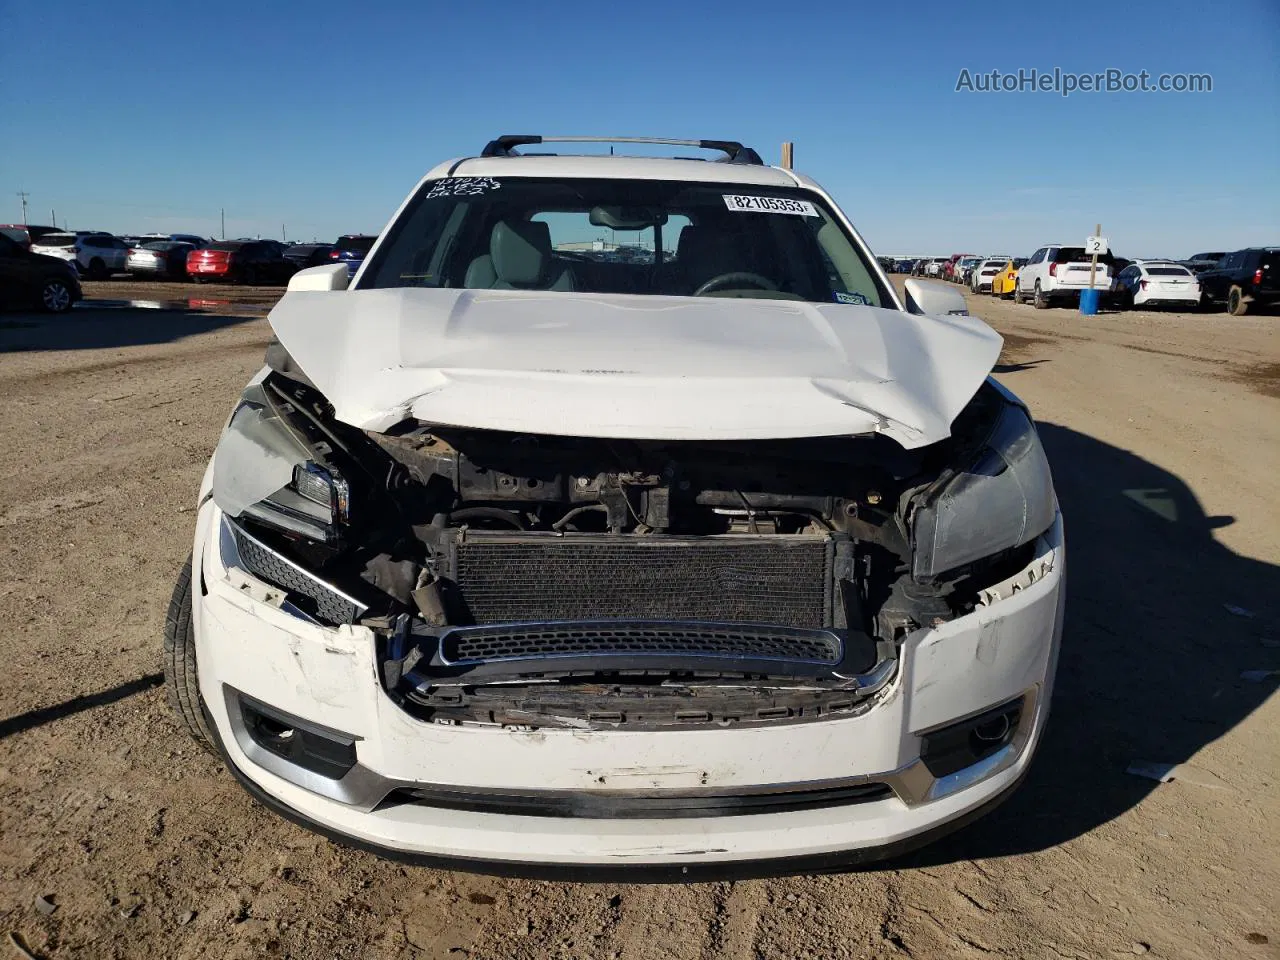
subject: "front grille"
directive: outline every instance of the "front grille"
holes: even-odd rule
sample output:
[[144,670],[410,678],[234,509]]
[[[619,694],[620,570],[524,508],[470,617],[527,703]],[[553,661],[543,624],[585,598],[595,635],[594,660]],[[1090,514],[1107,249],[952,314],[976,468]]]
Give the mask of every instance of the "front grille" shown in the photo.
[[365,608],[291,562],[255,538],[234,522],[226,519],[227,526],[233,534],[234,546],[242,567],[255,576],[288,592],[295,605],[317,619],[327,623],[354,623],[357,617]]
[[872,802],[892,796],[892,791],[886,784],[873,782],[830,787],[755,794],[631,797],[585,792],[570,794],[529,793],[521,794],[478,792],[432,787],[398,789],[387,796],[379,807],[384,808],[407,803],[446,809],[519,816],[600,819],[659,819],[730,816],[781,813]]
[[441,638],[441,657],[448,665],[513,659],[602,655],[629,656],[662,655],[680,657],[788,660],[835,665],[840,662],[844,645],[838,636],[826,631],[797,629],[765,625],[753,626],[701,623],[674,623],[613,621],[601,623],[517,624],[452,629]]
[[682,620],[727,623],[765,623],[817,629],[829,624],[832,542],[822,537],[772,535],[687,538],[667,536],[589,535],[553,536],[471,533],[455,547],[454,576],[473,623],[607,620]]

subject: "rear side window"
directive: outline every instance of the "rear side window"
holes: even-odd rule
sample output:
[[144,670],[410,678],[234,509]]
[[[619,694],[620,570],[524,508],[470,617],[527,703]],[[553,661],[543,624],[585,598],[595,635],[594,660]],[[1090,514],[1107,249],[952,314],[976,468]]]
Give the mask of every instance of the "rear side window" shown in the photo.
[[1145,270],[1149,276],[1161,276],[1190,277],[1191,273],[1184,268],[1178,267],[1149,267]]
[[[1086,253],[1083,247],[1063,247],[1057,249],[1051,261],[1059,264],[1070,263],[1090,262],[1092,256]],[[1098,264],[1114,264],[1114,257],[1108,253],[1098,255]]]

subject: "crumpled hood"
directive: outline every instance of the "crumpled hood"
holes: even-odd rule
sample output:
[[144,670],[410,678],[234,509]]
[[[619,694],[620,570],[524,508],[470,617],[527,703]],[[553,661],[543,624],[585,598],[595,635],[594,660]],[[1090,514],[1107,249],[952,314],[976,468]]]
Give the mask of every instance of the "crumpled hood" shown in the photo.
[[390,289],[287,293],[270,313],[270,324],[296,363],[333,405],[338,420],[378,432],[410,417],[429,423],[543,434],[641,439],[715,440],[785,438],[883,433],[910,449],[948,437],[951,423],[985,379],[1001,351],[1001,338],[981,321],[969,316],[926,317],[866,306],[804,303],[796,301],[444,289]]

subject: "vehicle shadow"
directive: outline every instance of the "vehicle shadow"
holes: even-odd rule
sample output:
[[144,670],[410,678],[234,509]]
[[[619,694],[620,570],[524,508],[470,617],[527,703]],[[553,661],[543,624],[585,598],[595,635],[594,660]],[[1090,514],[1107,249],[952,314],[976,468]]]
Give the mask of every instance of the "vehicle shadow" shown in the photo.
[[25,351],[78,350],[166,343],[218,329],[261,319],[246,310],[232,314],[210,313],[198,308],[177,309],[173,308],[97,308],[89,307],[58,315],[22,312],[0,312],[0,353]]
[[[901,861],[898,865],[924,865],[1032,852],[1063,843],[1123,814],[1161,784],[1125,772],[1131,760],[1182,763],[1238,725],[1277,690],[1274,677],[1258,684],[1240,678],[1243,670],[1280,668],[1280,651],[1261,644],[1262,637],[1280,638],[1280,566],[1239,556],[1216,541],[1212,531],[1237,521],[1232,517],[1209,517],[1181,479],[1131,453],[1059,425],[1040,423],[1039,430],[1050,459],[1066,525],[1068,599],[1059,666],[1048,728],[1024,784],[1006,803],[982,820]],[[1213,771],[1230,783],[1230,771]]]

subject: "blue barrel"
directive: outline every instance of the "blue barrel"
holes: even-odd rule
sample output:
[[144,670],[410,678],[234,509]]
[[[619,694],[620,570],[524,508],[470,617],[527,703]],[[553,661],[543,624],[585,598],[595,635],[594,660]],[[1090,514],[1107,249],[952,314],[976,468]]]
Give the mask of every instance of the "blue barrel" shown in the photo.
[[1098,313],[1101,291],[1096,289],[1083,289],[1080,294],[1080,314],[1085,315],[1095,315]]

